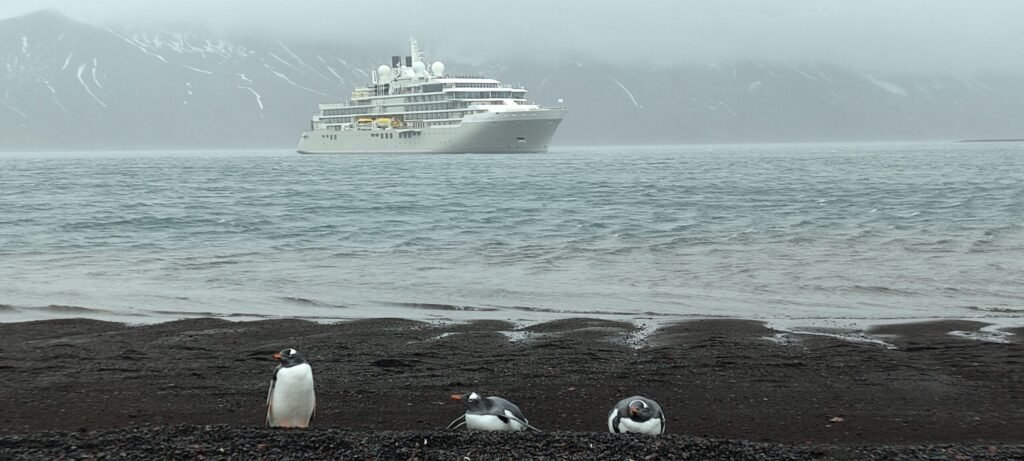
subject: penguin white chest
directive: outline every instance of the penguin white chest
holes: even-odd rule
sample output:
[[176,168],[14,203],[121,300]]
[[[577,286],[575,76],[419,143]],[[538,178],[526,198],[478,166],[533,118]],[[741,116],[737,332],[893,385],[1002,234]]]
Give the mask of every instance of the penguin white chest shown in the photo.
[[479,415],[466,413],[465,418],[467,429],[482,431],[521,431],[526,428],[513,418],[506,417],[504,421],[496,415]]
[[625,433],[639,433],[651,435],[659,435],[662,431],[662,422],[660,418],[652,418],[642,422],[637,422],[627,418],[621,418],[619,421],[619,431]]
[[282,368],[276,372],[276,382],[273,386],[269,400],[268,417],[268,425],[279,427],[307,427],[315,409],[315,396],[312,370],[309,364],[303,364]]

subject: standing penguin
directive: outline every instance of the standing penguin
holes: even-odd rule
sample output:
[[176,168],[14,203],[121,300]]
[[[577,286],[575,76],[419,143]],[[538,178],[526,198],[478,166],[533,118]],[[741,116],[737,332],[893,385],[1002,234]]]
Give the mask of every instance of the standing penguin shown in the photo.
[[451,400],[458,400],[463,402],[466,408],[465,414],[457,418],[449,424],[448,429],[457,428],[465,424],[468,430],[490,431],[522,431],[528,428],[539,432],[540,430],[530,425],[518,407],[507,400],[499,397],[480,397],[475,391],[468,394],[451,396]]
[[311,367],[297,351],[289,348],[277,353],[272,357],[280,362],[275,369],[268,393],[266,424],[271,427],[308,427],[315,411],[315,399],[313,375]]
[[619,401],[611,411],[608,418],[609,431],[613,433],[641,433],[651,435],[658,435],[663,433],[665,428],[665,417],[659,403],[641,396],[634,396]]

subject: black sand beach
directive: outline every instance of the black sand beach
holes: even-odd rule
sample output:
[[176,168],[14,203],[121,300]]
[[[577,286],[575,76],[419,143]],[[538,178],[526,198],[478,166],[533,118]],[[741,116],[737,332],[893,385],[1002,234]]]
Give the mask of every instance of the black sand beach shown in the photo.
[[[441,325],[387,318],[325,325],[295,320],[247,322],[201,319],[140,326],[77,319],[0,324],[0,459],[176,458],[541,459],[1024,459],[1024,348],[1019,329],[1002,344],[949,335],[950,331],[977,332],[985,324],[955,320],[881,327],[872,331],[894,347],[813,335],[777,335],[758,322],[735,320],[692,321],[664,327],[641,339],[632,325],[592,319],[554,321],[518,330],[504,321]],[[286,347],[296,347],[314,365],[319,411],[311,430],[274,430],[262,428],[267,387],[274,364],[270,354]],[[504,396],[517,403],[543,434],[472,434],[442,430],[462,409],[447,396],[468,390]],[[606,435],[606,415],[613,402],[629,394],[643,394],[660,401],[668,416],[667,436],[656,438]]]

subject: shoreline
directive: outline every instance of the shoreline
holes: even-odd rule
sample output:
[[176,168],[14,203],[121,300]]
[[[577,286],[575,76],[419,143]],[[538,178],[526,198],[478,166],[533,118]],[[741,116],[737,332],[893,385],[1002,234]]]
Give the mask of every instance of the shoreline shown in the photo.
[[158,315],[143,313],[118,313],[103,309],[66,305],[54,305],[31,307],[0,304],[0,325],[53,321],[86,320],[117,324],[132,327],[149,326],[188,320],[222,320],[234,323],[298,320],[324,325],[348,322],[370,321],[385,318],[419,322],[439,327],[476,322],[502,322],[508,324],[507,334],[512,340],[523,337],[521,331],[528,331],[532,326],[569,319],[585,319],[633,324],[637,330],[633,335],[633,343],[640,343],[659,328],[685,322],[706,321],[749,321],[762,323],[767,329],[774,330],[780,334],[829,336],[849,341],[873,343],[895,348],[885,342],[885,336],[874,333],[889,326],[942,322],[962,322],[981,325],[976,331],[959,332],[966,338],[989,342],[1006,343],[1024,335],[1024,317],[1015,312],[999,315],[1001,311],[991,311],[988,315],[978,316],[861,318],[857,317],[830,318],[812,317],[744,317],[701,315],[676,315],[648,312],[635,313],[587,311],[583,312],[552,312],[530,318],[524,317],[516,318],[512,313],[495,310],[460,309],[456,306],[426,305],[454,315],[412,316],[285,316],[253,314],[219,314],[212,312],[153,311]]
[[326,324],[300,320],[232,321],[204,318],[134,326],[94,320],[70,319],[0,324],[0,396],[0,436],[32,441],[32,437],[70,437],[66,431],[140,430],[156,427],[225,425],[229,432],[262,425],[267,387],[274,364],[269,355],[288,346],[301,350],[313,366],[319,405],[313,429],[335,428],[358,433],[389,431],[438,431],[462,411],[446,399],[451,393],[471,391],[503,396],[517,403],[534,425],[548,432],[605,435],[607,410],[623,395],[642,394],[658,400],[666,410],[668,434],[693,442],[693,438],[788,444],[883,447],[937,444],[1024,446],[1024,328],[1010,328],[1004,342],[975,340],[969,334],[984,331],[986,323],[956,320],[880,325],[868,330],[896,348],[819,334],[783,332],[751,320],[705,319],[660,326],[638,343],[639,326],[625,322],[580,318],[551,321],[518,328],[512,323],[494,320],[440,324],[400,319],[368,319]]

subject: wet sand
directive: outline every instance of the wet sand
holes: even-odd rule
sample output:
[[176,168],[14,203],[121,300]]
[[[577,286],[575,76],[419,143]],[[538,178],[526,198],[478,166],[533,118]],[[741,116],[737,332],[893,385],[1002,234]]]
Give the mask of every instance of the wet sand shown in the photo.
[[[494,321],[441,325],[398,319],[382,319],[323,324],[294,320],[244,322],[198,319],[139,326],[77,319],[0,324],[0,458],[113,453],[139,458],[182,450],[183,456],[242,458],[310,455],[392,459],[512,458],[669,459],[686,455],[743,459],[876,458],[909,457],[1022,459],[1024,451],[1024,330],[997,343],[948,334],[952,331],[980,334],[982,322],[948,321],[878,327],[868,333],[894,347],[817,335],[781,334],[751,320],[701,320],[662,327],[646,338],[631,324],[589,319],[553,321],[517,330],[512,324]],[[311,361],[316,378],[318,409],[313,431],[262,430],[273,352],[295,346]],[[544,434],[454,434],[442,429],[463,410],[447,396],[471,390],[510,398]],[[618,398],[639,393],[660,401],[668,416],[668,436],[657,439],[606,435],[606,413]],[[503,451],[502,444],[512,442],[518,451]]]

